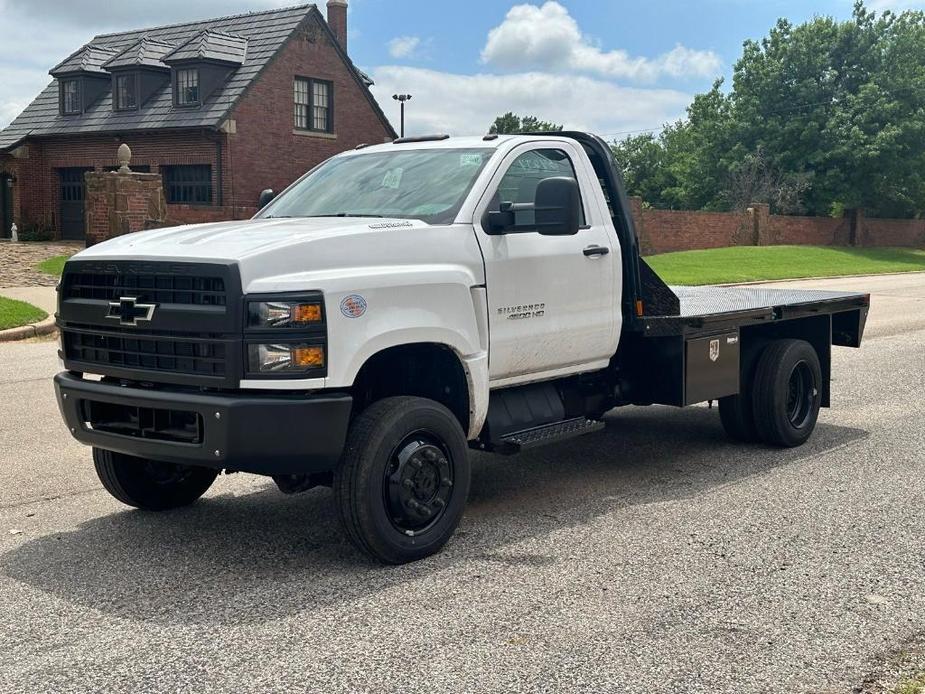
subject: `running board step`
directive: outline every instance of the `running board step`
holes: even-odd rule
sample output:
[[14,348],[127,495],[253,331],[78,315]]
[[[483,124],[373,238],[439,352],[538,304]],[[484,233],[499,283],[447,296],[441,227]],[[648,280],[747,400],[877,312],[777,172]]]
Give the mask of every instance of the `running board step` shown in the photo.
[[520,451],[573,438],[600,430],[605,427],[604,422],[592,420],[582,417],[575,418],[535,427],[508,434],[501,437],[495,450],[501,453],[516,453]]

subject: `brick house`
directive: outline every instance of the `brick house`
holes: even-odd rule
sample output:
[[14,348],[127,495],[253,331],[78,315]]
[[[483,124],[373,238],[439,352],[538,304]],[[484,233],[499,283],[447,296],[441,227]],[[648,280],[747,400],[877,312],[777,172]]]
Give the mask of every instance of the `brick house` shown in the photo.
[[98,36],[51,70],[53,81],[0,135],[0,236],[9,236],[12,221],[22,229],[46,230],[58,238],[84,238],[85,171],[116,169],[116,150],[123,141],[131,147],[133,170],[162,174],[170,222],[197,222],[250,217],[264,188],[280,190],[322,160],[363,143],[377,143],[397,136],[369,90],[372,81],[353,65],[347,54],[347,0],[328,0],[326,21],[315,5],[311,5]]

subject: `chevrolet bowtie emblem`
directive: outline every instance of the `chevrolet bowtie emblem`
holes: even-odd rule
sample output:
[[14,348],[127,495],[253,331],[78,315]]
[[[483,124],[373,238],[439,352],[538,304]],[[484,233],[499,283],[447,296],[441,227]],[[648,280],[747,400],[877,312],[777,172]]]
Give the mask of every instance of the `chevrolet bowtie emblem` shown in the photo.
[[106,318],[118,320],[121,325],[131,326],[135,326],[142,322],[150,322],[157,304],[149,304],[137,303],[136,297],[122,297],[117,301],[109,301],[109,311]]

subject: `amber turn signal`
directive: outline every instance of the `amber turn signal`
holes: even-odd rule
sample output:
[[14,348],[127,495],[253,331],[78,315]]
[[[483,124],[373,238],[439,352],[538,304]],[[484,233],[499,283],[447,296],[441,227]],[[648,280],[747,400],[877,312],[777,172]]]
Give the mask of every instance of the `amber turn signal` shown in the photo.
[[298,323],[303,323],[320,322],[322,319],[321,305],[316,303],[310,303],[306,304],[297,304],[292,307],[292,321]]
[[302,347],[300,346],[291,348],[292,360],[293,365],[300,368],[319,368],[324,366],[324,349],[319,346],[312,346]]

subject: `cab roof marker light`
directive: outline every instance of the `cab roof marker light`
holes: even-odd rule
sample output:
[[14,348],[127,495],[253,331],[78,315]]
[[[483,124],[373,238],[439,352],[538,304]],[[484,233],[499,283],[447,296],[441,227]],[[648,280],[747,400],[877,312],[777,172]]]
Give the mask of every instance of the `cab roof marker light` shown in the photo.
[[450,138],[450,134],[434,134],[432,135],[427,135],[407,137],[403,137],[393,140],[393,144],[412,143],[434,141],[442,141]]

